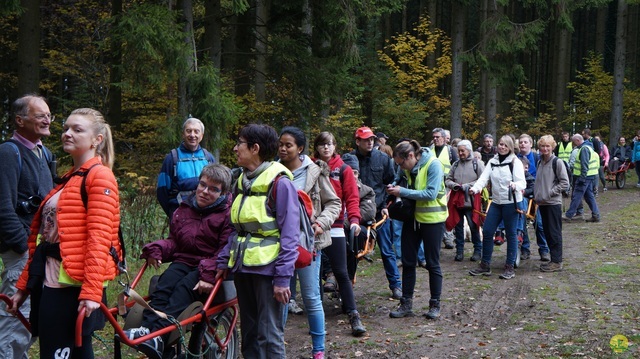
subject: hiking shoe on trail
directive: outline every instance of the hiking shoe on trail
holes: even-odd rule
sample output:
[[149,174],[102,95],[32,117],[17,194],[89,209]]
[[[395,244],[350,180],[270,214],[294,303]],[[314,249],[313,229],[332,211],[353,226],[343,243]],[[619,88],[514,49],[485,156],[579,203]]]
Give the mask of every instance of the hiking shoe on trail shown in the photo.
[[396,310],[389,313],[390,318],[395,318],[412,317],[415,315],[412,311],[412,299],[405,298],[401,298],[400,303]]
[[561,215],[563,216],[561,218],[563,222],[570,223],[573,221],[573,217],[568,217],[565,215]]
[[463,253],[457,253],[454,259],[455,261],[459,262],[463,261],[464,256]]
[[550,262],[546,263],[542,263],[540,267],[540,271],[545,272],[553,272],[562,271],[563,268],[562,263]]
[[303,314],[304,311],[303,310],[297,303],[294,299],[290,299],[288,306],[288,309],[289,313],[299,315]]
[[505,241],[503,233],[501,231],[497,231],[494,237],[494,245],[500,246],[500,245],[504,244]]
[[353,336],[358,337],[362,335],[367,331],[362,322],[360,318],[359,313],[355,310],[348,314],[349,318],[349,320],[351,327]]
[[423,315],[428,319],[436,319],[440,317],[440,301],[438,300],[430,300],[429,303],[429,308],[428,312]]
[[521,251],[521,260],[525,260],[530,259],[530,252],[528,251]]
[[489,264],[488,264],[484,262],[480,262],[478,267],[469,271],[469,275],[476,276],[481,275],[490,276],[491,274],[491,270]]
[[313,359],[325,359],[324,351],[320,351],[322,352],[317,352],[313,354]]
[[474,252],[470,259],[470,261],[471,261],[475,262],[480,260],[481,258],[481,253],[479,252]]
[[392,294],[391,298],[394,299],[398,300],[402,298],[402,289],[399,287],[397,287],[392,289]]
[[[162,359],[163,355],[164,348],[164,344],[162,338],[158,336],[145,341],[134,348],[144,354],[148,357],[152,359]],[[124,332],[127,338],[134,340],[143,336],[150,334],[150,330],[145,327],[139,327],[126,330]]]
[[550,255],[548,252],[544,252],[540,254],[540,260],[545,262],[549,262],[551,260]]
[[504,279],[511,279],[515,277],[515,273],[514,266],[512,265],[506,264],[508,265],[505,265],[504,273],[499,276],[499,278]]
[[587,222],[600,222],[600,217],[592,216],[592,217],[584,221]]
[[328,273],[327,277],[323,286],[323,290],[326,292],[335,292],[337,289],[337,282],[333,273]]

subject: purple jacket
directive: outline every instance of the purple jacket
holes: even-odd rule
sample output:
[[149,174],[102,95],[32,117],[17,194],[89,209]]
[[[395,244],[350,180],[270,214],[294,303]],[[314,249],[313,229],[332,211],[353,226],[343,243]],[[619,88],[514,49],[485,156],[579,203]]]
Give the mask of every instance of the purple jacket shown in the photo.
[[188,200],[181,203],[173,215],[170,236],[166,239],[158,240],[144,246],[141,258],[154,258],[163,262],[170,262],[183,263],[192,267],[199,267],[200,279],[210,283],[214,283],[217,257],[222,248],[226,246],[229,237],[235,230],[230,220],[230,212],[232,201],[232,194],[227,194],[219,203],[215,203],[211,206],[203,209],[197,208],[194,203],[194,195],[190,196]]

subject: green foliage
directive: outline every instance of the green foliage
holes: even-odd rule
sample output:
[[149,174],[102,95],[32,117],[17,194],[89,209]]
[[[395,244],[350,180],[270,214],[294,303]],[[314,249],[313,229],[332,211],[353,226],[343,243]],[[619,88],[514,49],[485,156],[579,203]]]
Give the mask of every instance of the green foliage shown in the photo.
[[19,14],[24,10],[20,5],[20,0],[3,0],[0,4],[0,15],[3,16],[18,14]]
[[504,118],[501,128],[501,133],[512,133],[518,135],[526,132],[535,139],[545,134],[548,134],[550,130],[548,127],[552,119],[551,115],[547,113],[543,113],[536,117],[531,116],[534,111],[534,102],[533,98],[535,94],[535,90],[528,88],[522,83],[516,91],[515,98],[509,101],[511,108],[510,115]]
[[148,243],[166,237],[165,229],[168,223],[166,215],[157,202],[155,194],[155,188],[153,191],[137,188],[132,188],[124,189],[120,185],[121,217],[121,222],[127,253],[129,259],[137,259],[142,252],[142,247]]

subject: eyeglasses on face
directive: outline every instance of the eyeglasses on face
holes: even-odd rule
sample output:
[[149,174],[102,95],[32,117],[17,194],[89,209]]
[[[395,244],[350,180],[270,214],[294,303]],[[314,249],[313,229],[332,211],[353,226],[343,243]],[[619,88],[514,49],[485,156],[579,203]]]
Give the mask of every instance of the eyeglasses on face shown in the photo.
[[[50,113],[45,113],[47,114],[36,114],[32,116],[39,121],[43,121],[43,120],[47,119],[51,122],[54,122],[55,120],[55,116]],[[24,117],[29,117],[29,115],[27,114],[19,114],[19,116]]]
[[220,193],[221,191],[220,187],[212,186],[207,185],[204,181],[199,181],[198,186],[202,191],[206,190],[211,192]]
[[236,142],[236,146],[239,147],[243,144],[247,144],[247,146],[249,146],[249,142],[247,141],[239,140]]

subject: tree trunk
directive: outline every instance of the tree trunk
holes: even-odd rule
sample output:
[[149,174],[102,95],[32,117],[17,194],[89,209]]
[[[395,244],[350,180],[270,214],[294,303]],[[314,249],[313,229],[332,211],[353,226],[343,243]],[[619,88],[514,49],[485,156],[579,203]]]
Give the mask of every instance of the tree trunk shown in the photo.
[[193,48],[193,53],[185,55],[186,67],[183,74],[179,74],[178,85],[178,116],[183,119],[190,115],[197,117],[198,115],[189,113],[191,105],[189,90],[187,87],[187,74],[193,71],[197,71],[195,41],[193,36],[193,7],[192,0],[180,0],[180,8],[182,12],[183,28],[183,32],[185,36],[184,42]]
[[616,35],[615,62],[614,65],[614,87],[612,97],[612,107],[610,121],[610,125],[609,144],[612,145],[616,143],[616,139],[621,135],[622,126],[623,108],[624,79],[627,35],[626,32],[628,10],[628,6],[626,0],[618,0]]
[[608,5],[604,5],[597,9],[596,29],[595,50],[596,54],[604,55],[605,48],[606,30],[606,25],[608,13]]
[[[434,33],[436,29],[437,9],[438,9],[436,0],[430,0],[428,4],[428,8],[427,12],[429,16],[430,20],[429,32]],[[436,52],[434,51],[427,56],[427,65],[431,68],[435,68],[436,64]]]
[[220,0],[209,0],[204,2],[205,9],[204,42],[204,46],[207,51],[207,57],[211,62],[214,67],[220,70],[221,66],[222,42],[222,25],[221,12],[222,12]]
[[555,64],[556,72],[554,79],[555,85],[555,95],[554,99],[555,109],[555,116],[557,121],[562,121],[564,114],[564,103],[566,95],[566,86],[568,79],[566,62],[571,60],[569,58],[571,44],[570,43],[571,37],[568,29],[562,26],[559,30],[557,36],[558,44],[556,54],[556,60]]
[[[115,40],[112,36],[111,41],[110,62],[110,79],[108,97],[108,102],[107,119],[113,129],[116,130],[120,129],[122,124],[122,91],[119,85],[122,81],[122,45],[121,41]],[[122,12],[122,0],[112,0],[112,17],[118,22]]]
[[255,51],[256,49],[255,70],[255,87],[256,101],[260,103],[266,102],[266,81],[267,67],[268,33],[267,24],[269,20],[269,6],[270,8],[269,0],[256,0],[256,16],[255,20],[256,28]]
[[626,46],[627,50],[626,65],[627,69],[631,71],[628,75],[628,79],[636,86],[640,86],[640,56],[639,47],[640,35],[637,33],[640,32],[640,5],[636,4],[636,5],[629,6],[628,10],[627,25],[628,26],[627,31],[628,37]]
[[455,0],[452,3],[452,72],[451,107],[451,124],[450,128],[451,134],[451,138],[461,137],[462,131],[462,103],[463,81],[463,63],[461,58],[464,48],[465,18],[465,7]]
[[19,19],[17,61],[18,59],[18,93],[16,97],[29,93],[39,93],[40,50],[41,28],[40,0],[21,0],[21,7],[25,10]]

